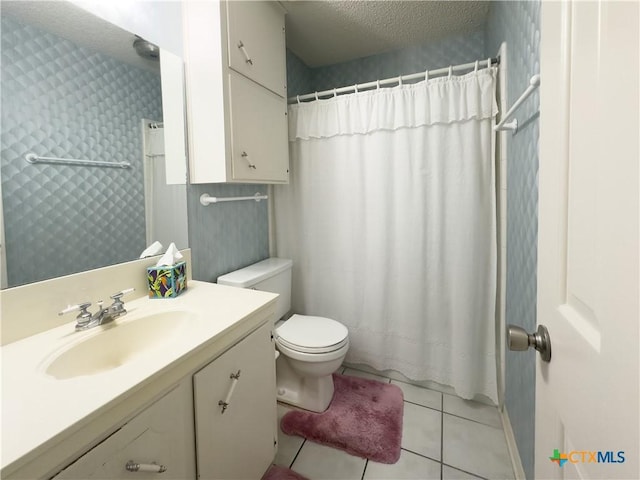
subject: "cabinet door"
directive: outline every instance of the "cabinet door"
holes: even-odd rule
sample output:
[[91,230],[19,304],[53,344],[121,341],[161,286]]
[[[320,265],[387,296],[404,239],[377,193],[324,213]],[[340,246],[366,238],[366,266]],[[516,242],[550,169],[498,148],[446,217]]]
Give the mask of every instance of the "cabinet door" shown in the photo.
[[[210,480],[259,479],[273,460],[276,450],[276,416],[275,352],[271,332],[270,321],[194,375],[194,396],[196,423],[197,464],[198,478]],[[219,402],[227,402],[226,409]]]
[[[161,478],[182,479],[195,479],[195,446],[193,422],[193,411],[191,381],[185,381],[134,418],[105,440],[55,476],[55,480],[121,479],[125,478],[138,479]],[[140,464],[158,464],[166,467],[166,471],[158,478],[158,473],[141,471],[135,472],[128,472],[125,465],[130,461]]]
[[228,50],[229,66],[238,72],[252,79],[282,97],[286,97],[286,72],[285,39],[284,12],[278,3],[273,1],[228,1],[227,6],[228,36]]
[[231,115],[232,147],[232,172],[234,181],[257,182],[288,183],[289,174],[287,109],[286,100],[265,89],[254,82],[230,70],[229,76]]

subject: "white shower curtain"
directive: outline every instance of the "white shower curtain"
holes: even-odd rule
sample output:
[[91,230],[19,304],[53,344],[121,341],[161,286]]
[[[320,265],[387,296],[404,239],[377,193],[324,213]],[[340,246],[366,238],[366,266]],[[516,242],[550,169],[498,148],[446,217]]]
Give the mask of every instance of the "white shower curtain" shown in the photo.
[[348,326],[351,341],[347,362],[368,365],[379,370],[393,369],[414,380],[428,380],[451,386],[463,399],[482,394],[497,402],[495,347],[496,262],[496,215],[492,125],[498,109],[495,100],[495,67],[463,75],[293,105],[289,108],[291,184],[275,187],[275,215],[277,256],[294,259],[292,307],[296,312],[333,318]]

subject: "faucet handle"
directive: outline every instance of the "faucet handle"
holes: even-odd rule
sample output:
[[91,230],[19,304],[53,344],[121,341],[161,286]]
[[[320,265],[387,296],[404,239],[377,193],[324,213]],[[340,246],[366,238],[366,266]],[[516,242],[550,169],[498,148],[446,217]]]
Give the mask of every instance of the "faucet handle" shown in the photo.
[[60,316],[75,311],[80,311],[78,317],[86,315],[90,316],[90,313],[86,310],[91,306],[91,302],[84,302],[79,304],[73,305],[69,305],[64,309],[57,314]]
[[113,299],[113,303],[110,307],[111,313],[119,315],[124,315],[126,312],[122,298],[125,295],[134,291],[135,291],[135,288],[130,288],[121,291],[110,296],[111,299]]
[[82,327],[90,322],[92,318],[91,313],[87,309],[91,306],[91,302],[84,302],[79,304],[73,305],[69,305],[64,309],[57,314],[60,316],[75,311],[81,312],[76,316],[77,324],[76,328]]
[[132,292],[135,291],[135,288],[129,288],[124,290],[123,290],[114,294],[110,296],[110,298],[117,302],[121,302],[120,298],[127,294]]

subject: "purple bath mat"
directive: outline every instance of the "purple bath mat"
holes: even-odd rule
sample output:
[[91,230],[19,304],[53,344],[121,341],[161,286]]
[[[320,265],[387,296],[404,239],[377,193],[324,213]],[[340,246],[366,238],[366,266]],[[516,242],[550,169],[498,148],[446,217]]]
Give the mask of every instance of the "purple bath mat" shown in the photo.
[[282,431],[287,434],[300,436],[321,444],[343,450],[353,455],[388,464],[396,463],[400,457],[403,411],[403,395],[401,389],[395,385],[367,379],[333,374],[335,392],[331,403],[326,411],[322,413],[295,410],[284,415],[281,421]]
[[302,476],[295,472],[287,468],[276,465],[272,465],[263,476],[261,480],[308,480],[307,478]]

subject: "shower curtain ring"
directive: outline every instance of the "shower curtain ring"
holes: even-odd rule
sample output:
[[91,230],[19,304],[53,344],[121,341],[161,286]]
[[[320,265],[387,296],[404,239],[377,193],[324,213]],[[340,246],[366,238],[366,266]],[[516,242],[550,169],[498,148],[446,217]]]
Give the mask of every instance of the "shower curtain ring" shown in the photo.
[[337,97],[337,90],[335,87],[333,90],[333,94],[334,98]]
[[491,60],[490,56],[487,60],[487,68],[490,68],[491,66]]
[[355,93],[359,93],[358,84],[355,84],[353,88],[354,88],[355,92]]
[[428,81],[429,79],[429,72],[428,68],[425,72],[425,81]]
[[451,78],[453,73],[453,69],[451,65],[450,64],[448,74],[448,78]]
[[319,100],[318,93],[316,90],[315,95],[315,100]]
[[475,65],[474,72],[478,73],[477,72],[479,67],[479,61],[477,60],[475,61]]
[[300,104],[300,95],[297,95],[296,99],[297,97],[297,103]]
[[376,80],[376,87],[378,91],[380,88],[380,80],[378,80],[380,79]]
[[402,86],[403,85],[403,81],[402,76],[401,74],[398,78],[398,86]]

